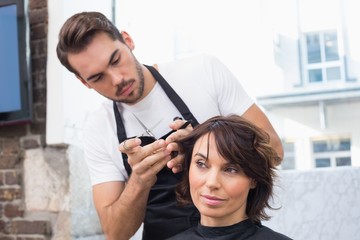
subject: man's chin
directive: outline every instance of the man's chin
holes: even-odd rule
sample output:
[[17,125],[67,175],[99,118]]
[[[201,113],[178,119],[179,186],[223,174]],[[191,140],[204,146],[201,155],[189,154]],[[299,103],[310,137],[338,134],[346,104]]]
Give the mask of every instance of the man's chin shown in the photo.
[[126,98],[119,98],[113,99],[109,98],[110,100],[121,103],[130,104],[134,104],[138,102],[140,98],[141,97],[135,97],[130,95]]

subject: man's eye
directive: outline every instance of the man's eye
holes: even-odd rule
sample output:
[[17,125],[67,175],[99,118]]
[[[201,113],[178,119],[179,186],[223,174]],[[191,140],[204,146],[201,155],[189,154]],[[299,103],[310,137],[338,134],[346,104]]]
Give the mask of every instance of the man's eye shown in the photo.
[[112,65],[115,65],[119,63],[120,59],[120,57],[118,58],[112,62]]
[[102,79],[102,75],[99,75],[93,79],[92,82],[96,82]]

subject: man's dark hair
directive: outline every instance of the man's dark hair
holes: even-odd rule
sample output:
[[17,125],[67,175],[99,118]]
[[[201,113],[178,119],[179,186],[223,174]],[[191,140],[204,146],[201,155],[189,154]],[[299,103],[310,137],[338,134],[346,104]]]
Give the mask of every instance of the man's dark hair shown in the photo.
[[84,50],[92,40],[97,33],[103,32],[107,34],[111,39],[115,40],[119,40],[124,43],[124,41],[120,32],[110,20],[106,16],[101,13],[97,12],[82,12],[76,14],[72,16],[65,22],[60,31],[59,36],[59,41],[56,49],[58,58],[63,65],[71,72],[79,76],[75,69],[73,69],[68,60],[68,53],[78,53]]

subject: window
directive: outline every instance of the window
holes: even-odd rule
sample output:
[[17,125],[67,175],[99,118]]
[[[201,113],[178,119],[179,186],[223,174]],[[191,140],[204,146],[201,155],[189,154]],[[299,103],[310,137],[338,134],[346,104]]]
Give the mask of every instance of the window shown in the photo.
[[285,170],[294,169],[295,169],[295,147],[294,142],[286,141],[284,141],[282,142],[284,151],[284,156],[283,160],[281,164],[281,169]]
[[304,43],[306,51],[305,58],[305,72],[304,76],[306,77],[309,84],[331,82],[344,80],[344,68],[342,59],[340,57],[339,49],[339,44],[338,35],[336,30],[327,30],[329,31],[312,32],[304,34]]
[[32,95],[31,76],[29,46],[30,43],[28,33],[29,22],[26,16],[26,4],[28,3],[23,0],[0,0],[0,81],[0,127],[6,125],[25,123],[31,122],[32,116]]
[[314,161],[315,168],[328,167],[351,166],[351,151],[350,153],[351,145],[351,140],[347,138],[342,138],[340,139],[336,139],[316,140],[312,141]]

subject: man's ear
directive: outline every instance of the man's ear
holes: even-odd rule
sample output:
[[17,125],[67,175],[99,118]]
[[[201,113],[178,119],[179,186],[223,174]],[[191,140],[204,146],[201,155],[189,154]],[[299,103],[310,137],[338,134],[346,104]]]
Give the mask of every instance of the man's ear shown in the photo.
[[92,89],[92,87],[87,83],[89,82],[87,82],[82,78],[80,76],[76,75],[76,76],[87,88]]
[[134,50],[135,49],[135,45],[131,37],[126,31],[122,31],[121,34],[126,45],[132,50]]

